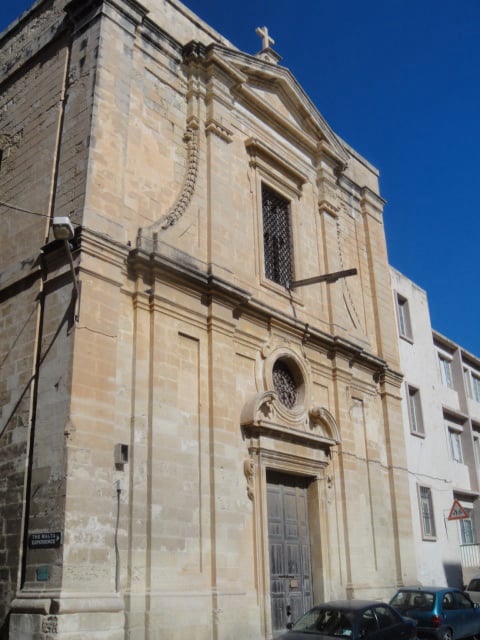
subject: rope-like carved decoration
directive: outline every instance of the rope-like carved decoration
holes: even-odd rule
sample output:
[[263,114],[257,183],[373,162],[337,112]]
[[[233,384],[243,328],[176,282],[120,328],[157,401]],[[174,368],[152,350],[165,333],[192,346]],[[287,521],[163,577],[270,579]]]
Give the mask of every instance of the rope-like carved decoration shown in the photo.
[[191,201],[195,187],[197,178],[199,161],[199,142],[198,125],[194,120],[187,128],[183,140],[187,143],[188,155],[188,166],[183,187],[180,195],[175,204],[166,215],[162,217],[158,224],[163,231],[173,225],[181,218]]

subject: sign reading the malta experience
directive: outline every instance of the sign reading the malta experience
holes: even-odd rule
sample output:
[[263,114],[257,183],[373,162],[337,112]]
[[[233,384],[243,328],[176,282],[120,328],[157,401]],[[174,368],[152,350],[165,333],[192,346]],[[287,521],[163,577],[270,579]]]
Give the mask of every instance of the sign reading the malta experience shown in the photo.
[[29,549],[35,549],[58,548],[61,543],[61,532],[45,532],[41,533],[34,533],[29,536]]

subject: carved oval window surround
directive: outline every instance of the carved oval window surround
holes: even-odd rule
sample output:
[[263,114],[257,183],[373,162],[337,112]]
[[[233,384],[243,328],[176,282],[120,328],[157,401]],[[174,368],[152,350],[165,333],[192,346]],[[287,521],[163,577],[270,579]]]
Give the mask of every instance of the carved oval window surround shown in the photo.
[[274,392],[275,396],[274,404],[279,416],[288,424],[300,424],[308,420],[307,409],[309,405],[309,373],[302,358],[289,348],[281,346],[271,350],[266,357],[263,366],[263,387],[265,391],[269,390]]

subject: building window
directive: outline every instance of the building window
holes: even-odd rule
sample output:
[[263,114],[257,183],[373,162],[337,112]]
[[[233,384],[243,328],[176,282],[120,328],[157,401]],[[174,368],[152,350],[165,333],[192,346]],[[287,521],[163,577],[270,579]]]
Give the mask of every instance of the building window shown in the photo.
[[470,371],[467,367],[463,369],[464,382],[466,393],[469,398],[473,397],[471,380],[471,376]]
[[265,274],[267,278],[285,287],[293,280],[290,208],[290,202],[262,183],[262,201],[263,223],[264,251]]
[[448,430],[449,434],[450,450],[452,460],[458,463],[463,463],[463,458],[461,442],[461,433],[450,428]]
[[[471,517],[458,520],[460,539],[460,544],[474,544],[474,540],[473,525]],[[472,510],[464,508],[470,517],[471,511]]]
[[431,490],[429,487],[419,486],[419,502],[421,518],[422,532],[423,539],[435,539],[436,533],[434,518],[433,505]]
[[440,372],[442,383],[443,385],[453,389],[453,382],[452,373],[451,360],[443,356],[444,355],[439,354],[438,356],[439,362]]
[[411,340],[413,336],[412,333],[411,321],[410,316],[408,300],[399,294],[397,294],[396,299],[397,314],[399,329],[400,336]]
[[473,429],[473,439],[474,457],[475,463],[477,467],[480,467],[480,427],[475,427],[477,426],[472,425]]
[[283,360],[277,360],[274,365],[272,371],[272,377],[275,390],[281,403],[291,410],[297,402],[298,396],[297,383],[294,374],[288,364],[288,363]]
[[407,385],[407,396],[409,416],[410,428],[411,432],[415,434],[424,434],[424,427],[422,410],[421,405],[420,391],[412,386]]
[[472,381],[472,386],[473,398],[478,402],[480,402],[480,377],[472,373],[471,377]]
[[468,397],[473,399],[478,402],[480,402],[480,374],[478,374],[466,366],[464,369],[464,380],[466,392]]

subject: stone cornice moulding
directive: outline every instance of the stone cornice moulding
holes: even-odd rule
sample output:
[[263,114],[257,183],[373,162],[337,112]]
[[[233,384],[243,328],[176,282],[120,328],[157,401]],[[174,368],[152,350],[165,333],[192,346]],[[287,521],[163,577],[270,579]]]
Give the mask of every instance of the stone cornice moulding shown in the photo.
[[[37,55],[54,40],[68,29],[68,22],[63,11],[58,11],[55,15],[52,11],[52,18],[50,22],[46,20],[44,24],[35,21],[35,16],[41,9],[42,4],[46,4],[46,2],[38,5],[34,5],[5,31],[0,41],[0,82],[4,81],[9,77],[16,73],[33,57]],[[25,39],[25,31],[29,32],[29,38]],[[15,41],[18,34],[18,46]],[[7,47],[7,40],[10,41]]]
[[[118,24],[132,35],[135,35],[136,29],[143,22],[149,11],[145,6],[135,0],[71,0],[65,6],[65,11],[74,26],[74,32],[84,28],[87,24],[101,15],[113,18],[115,14],[120,15],[126,20],[122,23]],[[130,28],[127,29],[128,24]]]
[[225,126],[218,122],[213,118],[211,118],[205,122],[205,131],[207,135],[213,134],[222,140],[227,143],[231,143],[233,140],[233,132]]
[[62,592],[59,590],[29,590],[19,592],[17,597],[12,601],[11,607],[12,613],[40,613],[53,615],[66,613],[111,612],[120,612],[124,610],[124,602],[122,597],[117,594],[104,593]]
[[[185,287],[201,291],[207,303],[210,296],[228,301],[237,318],[244,313],[276,323],[287,331],[296,333],[301,337],[305,335],[305,323],[253,297],[251,292],[235,285],[224,278],[211,273],[208,265],[164,242],[158,241],[156,252],[149,252],[142,248],[141,240],[140,246],[129,251],[128,264],[133,276],[147,276],[147,280],[153,282],[156,278],[163,279],[162,275],[168,275],[167,281],[172,283],[179,282]],[[380,375],[387,375],[391,371],[386,361],[353,342],[329,333],[308,324],[308,344],[326,351],[330,360],[340,357],[344,362],[346,371],[358,366],[379,380]],[[394,378],[396,373],[392,371]]]
[[[339,430],[333,415],[325,408],[318,404],[310,405],[309,392],[305,396],[306,403],[302,402],[297,409],[287,409],[280,401],[276,392],[271,389],[267,389],[248,396],[242,408],[240,418],[240,425],[244,431],[250,435],[256,433],[309,446],[312,442],[314,447],[329,447],[340,443],[341,439]],[[309,387],[311,383],[306,378],[301,382]],[[274,354],[274,361],[280,356]]]
[[114,240],[109,236],[94,230],[86,226],[81,226],[79,232],[78,239],[81,252],[97,259],[103,262],[107,262],[114,266],[123,268],[127,258],[131,249],[128,245]]
[[330,461],[328,454],[323,447],[317,451],[323,454],[323,459],[316,459],[312,457],[311,449],[306,456],[274,450],[264,446],[264,439],[259,437],[257,441],[253,440],[249,445],[249,455],[258,459],[259,464],[265,468],[272,469],[278,469],[285,473],[291,472],[292,474],[310,477],[315,477],[318,481],[328,480],[325,475],[325,471]]
[[372,215],[378,219],[382,220],[384,205],[385,207],[386,202],[381,196],[373,191],[367,187],[363,187],[361,190],[361,194],[360,207],[363,214],[367,214]]
[[273,149],[263,142],[255,138],[250,137],[245,142],[245,147],[251,158],[250,162],[251,166],[255,167],[259,166],[264,169],[269,166],[275,167],[282,173],[289,177],[296,185],[299,194],[303,186],[307,181],[306,176],[297,170],[294,165],[284,158],[279,157],[278,153]]

